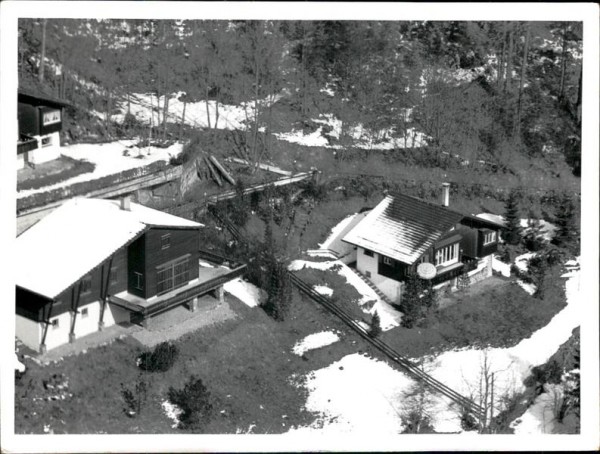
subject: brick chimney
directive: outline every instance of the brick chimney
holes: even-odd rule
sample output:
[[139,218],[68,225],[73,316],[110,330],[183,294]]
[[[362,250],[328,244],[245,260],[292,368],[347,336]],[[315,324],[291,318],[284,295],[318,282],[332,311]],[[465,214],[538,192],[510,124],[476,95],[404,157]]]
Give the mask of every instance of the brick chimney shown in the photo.
[[447,207],[449,206],[449,196],[450,184],[446,182],[442,183],[442,206]]
[[120,209],[126,211],[130,211],[130,203],[131,201],[130,196],[125,196],[121,198]]

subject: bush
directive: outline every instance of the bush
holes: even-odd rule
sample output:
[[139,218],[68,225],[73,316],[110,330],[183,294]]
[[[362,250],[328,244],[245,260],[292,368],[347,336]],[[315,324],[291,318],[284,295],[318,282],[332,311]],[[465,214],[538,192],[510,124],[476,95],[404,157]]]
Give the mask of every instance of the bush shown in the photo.
[[168,398],[170,402],[178,406],[182,411],[180,418],[180,427],[184,428],[193,427],[197,427],[208,420],[212,411],[212,407],[210,393],[200,378],[192,375],[182,390],[178,390],[170,387],[168,393]]
[[130,417],[134,417],[140,413],[147,399],[148,384],[139,377],[132,389],[126,387],[121,382],[121,394],[125,404],[123,409],[126,415]]
[[382,332],[380,316],[376,310],[373,314],[371,324],[370,323],[369,335],[374,338],[378,337],[381,333]]
[[170,369],[173,365],[178,355],[178,348],[174,345],[167,342],[164,342],[157,345],[154,349],[155,350],[142,353],[138,358],[138,363],[140,368],[146,371],[153,372],[164,372]]

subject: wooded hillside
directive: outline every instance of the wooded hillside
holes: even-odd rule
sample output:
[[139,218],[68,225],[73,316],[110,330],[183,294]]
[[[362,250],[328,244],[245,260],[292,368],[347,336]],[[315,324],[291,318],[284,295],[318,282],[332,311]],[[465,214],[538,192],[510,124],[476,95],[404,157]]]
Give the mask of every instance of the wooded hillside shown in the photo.
[[306,127],[320,114],[332,115],[340,124],[339,145],[350,145],[350,131],[359,126],[373,141],[405,136],[414,130],[425,135],[429,152],[457,154],[463,160],[487,160],[501,165],[551,153],[563,154],[575,174],[579,176],[580,159],[582,24],[567,22],[475,22],[259,21],[225,21],[21,19],[19,23],[19,79],[22,86],[33,87],[73,102],[68,128],[71,140],[77,140],[82,128],[91,127],[111,138],[136,122],[133,116],[119,110],[136,93],[154,94],[152,128],[167,137],[168,121],[184,124],[184,119],[170,119],[169,101],[178,98],[183,104],[201,100],[215,102],[217,110],[208,114],[208,129],[217,127],[220,105],[233,104],[246,106],[246,127],[241,138],[249,153],[258,156],[269,148],[270,132],[283,130],[276,104],[285,103],[293,115],[285,122]]

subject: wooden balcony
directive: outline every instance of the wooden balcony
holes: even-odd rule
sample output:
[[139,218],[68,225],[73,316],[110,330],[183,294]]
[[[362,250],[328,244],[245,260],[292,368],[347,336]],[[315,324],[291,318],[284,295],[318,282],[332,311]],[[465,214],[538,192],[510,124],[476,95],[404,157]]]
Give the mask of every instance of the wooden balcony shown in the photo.
[[228,263],[231,267],[222,266],[214,267],[201,266],[198,278],[183,286],[161,295],[146,299],[131,294],[125,291],[118,294],[109,296],[109,302],[132,312],[132,321],[139,322],[146,318],[159,314],[179,305],[189,302],[194,298],[205,294],[216,289],[225,283],[244,274],[246,268],[246,264],[240,264],[217,255],[200,251],[204,261],[210,254],[212,263],[221,262],[216,264]]

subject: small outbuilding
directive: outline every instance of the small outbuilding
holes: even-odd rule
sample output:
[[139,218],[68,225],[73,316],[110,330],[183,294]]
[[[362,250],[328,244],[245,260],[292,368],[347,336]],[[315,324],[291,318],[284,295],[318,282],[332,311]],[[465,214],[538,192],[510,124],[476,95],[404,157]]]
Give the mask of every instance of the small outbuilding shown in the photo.
[[70,103],[24,89],[20,89],[18,93],[18,120],[17,169],[24,168],[28,165],[34,165],[60,158],[60,131],[62,130],[63,110]]

